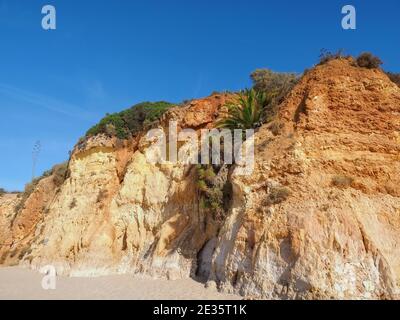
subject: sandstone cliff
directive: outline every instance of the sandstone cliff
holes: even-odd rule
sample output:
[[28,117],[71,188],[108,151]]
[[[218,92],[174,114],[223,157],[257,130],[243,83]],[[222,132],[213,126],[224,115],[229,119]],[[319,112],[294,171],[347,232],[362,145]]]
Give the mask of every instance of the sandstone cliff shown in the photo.
[[[400,281],[400,161],[400,90],[380,71],[352,67],[348,61],[336,60],[316,68],[304,76],[300,83],[281,107],[278,119],[282,133],[275,137],[266,125],[257,133],[256,148],[256,171],[249,177],[233,177],[234,189],[234,204],[232,211],[220,233],[213,259],[214,278],[246,295],[292,298],[398,298]],[[279,194],[288,195],[287,199],[279,199]]]
[[[307,72],[281,106],[275,121],[260,128],[255,136],[255,171],[249,176],[239,175],[242,168],[233,166],[225,175],[232,185],[232,196],[222,217],[214,215],[200,205],[196,167],[182,163],[155,165],[146,161],[145,153],[151,146],[143,134],[124,142],[98,135],[75,148],[68,165],[69,175],[61,186],[56,185],[52,176],[41,180],[20,211],[13,210],[18,203],[17,195],[5,195],[0,200],[0,262],[6,265],[21,264],[37,268],[46,264],[56,265],[60,273],[86,276],[115,273],[146,273],[160,277],[180,278],[198,275],[216,283],[221,290],[237,292],[247,297],[262,298],[322,298],[391,299],[400,298],[400,89],[381,71],[353,67],[350,60],[334,60]],[[180,128],[212,128],[223,112],[228,95],[214,95],[171,110],[164,115],[158,126],[167,128],[169,120],[176,120]]]

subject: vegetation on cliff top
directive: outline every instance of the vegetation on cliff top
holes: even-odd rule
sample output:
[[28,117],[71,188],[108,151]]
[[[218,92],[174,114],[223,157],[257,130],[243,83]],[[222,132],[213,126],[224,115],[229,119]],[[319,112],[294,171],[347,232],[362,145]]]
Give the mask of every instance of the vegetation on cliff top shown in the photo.
[[[218,124],[220,127],[232,129],[244,129],[258,128],[264,123],[272,122],[276,117],[279,105],[291,91],[300,78],[294,73],[277,73],[267,69],[258,69],[251,74],[251,78],[253,82],[253,89],[241,91],[233,102],[228,103],[226,106],[228,110],[227,116]],[[349,55],[345,55],[342,49],[333,53],[322,48],[318,65],[322,65],[336,59],[353,59],[353,65],[360,68],[375,69],[379,69],[383,63],[381,59],[368,52],[364,52],[355,58]],[[393,82],[400,86],[400,74],[393,73],[384,71],[390,79]]]
[[391,81],[400,87],[400,73],[395,73],[387,71],[380,68],[383,63],[383,61],[378,57],[369,52],[362,52],[359,56],[355,58],[349,55],[345,55],[343,50],[338,50],[337,52],[333,53],[324,49],[321,50],[319,65],[323,65],[332,60],[339,59],[353,59],[353,65],[356,67],[371,69],[380,69],[388,76]]
[[298,81],[298,76],[293,73],[277,73],[267,69],[258,69],[250,75],[253,82],[253,88],[240,92],[236,100],[227,104],[228,113],[225,119],[221,120],[218,126],[231,129],[250,129],[260,127],[263,123],[270,122],[274,117],[277,111],[277,107],[287,95]]
[[381,59],[378,57],[368,52],[365,52],[363,53],[357,57],[356,62],[359,67],[371,69],[379,68],[383,63]]
[[156,121],[170,108],[175,105],[164,101],[159,102],[144,102],[136,105],[124,111],[112,114],[108,114],[97,124],[88,130],[86,134],[86,137],[94,136],[100,134],[105,134],[111,137],[116,137],[120,139],[126,139],[142,130],[144,126],[148,125]]
[[262,123],[266,123],[270,122],[274,119],[278,109],[279,104],[283,102],[286,97],[291,91],[298,82],[299,80],[299,75],[295,73],[286,73],[274,72],[268,69],[259,69],[254,71],[250,76],[253,83],[253,87],[256,92],[260,92],[266,95],[267,99],[264,107]]
[[322,65],[327,63],[330,61],[338,59],[354,59],[354,66],[362,68],[375,69],[379,68],[383,64],[382,60],[378,57],[369,52],[362,52],[359,56],[355,58],[350,55],[344,54],[344,50],[341,49],[336,52],[331,52],[325,49],[321,49],[320,60],[318,65]]

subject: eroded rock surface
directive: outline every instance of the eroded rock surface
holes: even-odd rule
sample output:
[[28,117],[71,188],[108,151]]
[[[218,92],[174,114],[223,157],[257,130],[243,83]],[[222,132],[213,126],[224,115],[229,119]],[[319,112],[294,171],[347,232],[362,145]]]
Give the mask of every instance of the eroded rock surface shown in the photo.
[[[255,171],[250,175],[241,175],[242,167],[231,167],[228,176],[233,186],[232,200],[222,219],[217,219],[201,208],[195,167],[181,163],[153,164],[146,161],[145,153],[151,146],[142,133],[127,143],[98,136],[75,148],[69,163],[69,176],[60,187],[54,187],[51,177],[42,180],[25,204],[24,209],[16,214],[17,196],[7,195],[0,199],[1,263],[8,265],[18,263],[36,268],[49,263],[57,266],[60,272],[73,275],[89,275],[120,273],[147,273],[157,277],[182,278],[198,275],[215,282],[221,290],[238,292],[247,297],[282,299],[348,298],[363,299],[399,299],[400,268],[400,90],[382,71],[356,68],[347,60],[334,60],[308,72],[283,103],[275,121],[260,128],[255,137]],[[188,106],[171,109],[161,120],[158,126],[166,128],[169,120],[176,120],[180,129],[212,128],[223,112],[223,106],[228,96],[219,95],[191,102]]]
[[213,277],[227,287],[249,296],[278,298],[398,298],[400,281],[400,146],[399,142],[400,122],[400,90],[380,71],[352,67],[348,61],[335,60],[308,73],[283,104],[277,121],[281,122],[281,133],[275,137],[266,125],[256,134],[256,168],[253,174],[247,177],[233,175],[235,205],[219,236],[219,240],[213,260]]

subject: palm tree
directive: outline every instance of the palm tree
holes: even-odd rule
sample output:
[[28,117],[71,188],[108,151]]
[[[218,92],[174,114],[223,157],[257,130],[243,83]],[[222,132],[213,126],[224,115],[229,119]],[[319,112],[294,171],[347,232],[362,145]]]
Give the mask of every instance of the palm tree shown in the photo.
[[258,92],[253,89],[247,89],[240,93],[236,101],[228,103],[226,106],[228,109],[228,113],[227,117],[219,122],[218,127],[222,128],[235,129],[241,129],[243,130],[256,128],[261,126],[263,120],[264,112],[264,108],[267,104],[270,99],[265,92]]

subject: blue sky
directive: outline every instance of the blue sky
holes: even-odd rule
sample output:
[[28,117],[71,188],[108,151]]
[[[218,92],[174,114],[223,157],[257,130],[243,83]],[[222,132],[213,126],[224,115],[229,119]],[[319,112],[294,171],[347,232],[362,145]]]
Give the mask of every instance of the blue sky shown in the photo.
[[[31,178],[32,150],[36,141],[41,141],[42,149],[38,159],[37,174],[65,160],[78,139],[107,112],[119,111],[139,102],[163,100],[179,102],[185,99],[210,95],[212,91],[241,89],[250,86],[249,73],[258,68],[270,68],[277,71],[291,71],[300,72],[316,63],[321,47],[333,50],[344,48],[350,55],[369,50],[380,56],[388,70],[400,72],[400,25],[399,21],[400,4],[398,0],[362,1],[226,0],[131,0],[45,0],[0,0],[0,155],[0,186],[10,190],[21,189]],[[44,31],[41,27],[41,7],[46,4],[53,4],[57,10],[57,31]],[[346,31],[341,28],[341,7],[351,3],[357,8],[357,31]]]

